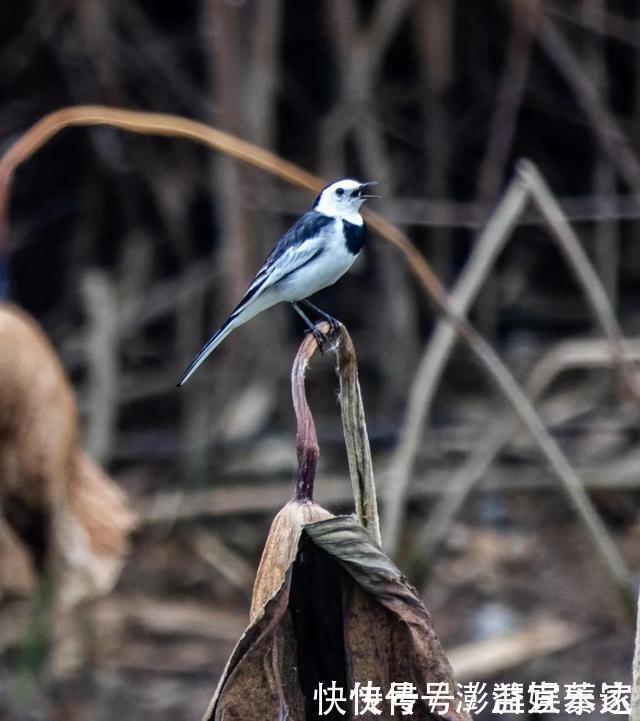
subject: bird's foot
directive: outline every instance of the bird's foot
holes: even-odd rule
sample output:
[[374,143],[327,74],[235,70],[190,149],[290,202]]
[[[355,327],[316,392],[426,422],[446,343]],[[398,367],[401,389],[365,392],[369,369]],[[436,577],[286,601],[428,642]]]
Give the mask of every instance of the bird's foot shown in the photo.
[[341,325],[340,321],[328,315],[327,320],[330,325],[332,335],[338,333],[339,329]]
[[300,302],[302,302],[308,307],[314,311],[330,324],[331,328],[331,335],[336,334],[341,324],[338,320],[322,310],[316,306],[306,299]]
[[311,333],[314,337],[318,345],[318,348],[322,354],[323,353],[325,344],[330,344],[330,338],[316,327],[315,326],[311,329],[305,330],[305,334]]
[[319,349],[321,353],[324,353],[325,344],[329,344],[329,338],[323,333],[317,329],[314,329],[313,334],[316,340]]

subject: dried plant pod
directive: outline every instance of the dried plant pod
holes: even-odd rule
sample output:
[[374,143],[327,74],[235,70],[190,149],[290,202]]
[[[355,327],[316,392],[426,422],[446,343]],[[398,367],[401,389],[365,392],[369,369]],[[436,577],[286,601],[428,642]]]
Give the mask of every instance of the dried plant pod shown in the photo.
[[[203,721],[276,718],[304,721],[318,715],[314,691],[333,682],[345,690],[346,698],[355,684],[371,682],[386,694],[392,682],[413,682],[419,696],[425,694],[428,683],[446,683],[453,695],[456,688],[448,661],[434,631],[428,611],[396,566],[371,539],[355,517],[333,516],[316,504],[312,511],[295,500],[283,508],[272,527],[256,584],[252,621],[229,660]],[[423,719],[441,717],[457,721],[470,718],[453,701],[447,714],[432,713],[425,699],[416,699],[412,718]],[[280,558],[287,554],[292,559],[284,572],[280,563],[270,566],[277,543],[285,543]],[[307,515],[324,514],[326,519],[296,527],[294,544],[289,531]],[[381,701],[382,718],[390,714],[389,700]],[[267,600],[265,590],[271,589],[279,578],[280,586]],[[266,580],[271,570],[275,577]]]
[[[306,721],[316,718],[343,718],[339,712],[321,715],[317,693],[333,684],[345,693],[344,718],[352,718],[350,692],[358,684],[373,684],[385,697],[392,683],[412,683],[417,695],[411,717],[422,719],[442,717],[455,721],[471,718],[463,711],[458,711],[455,698],[446,712],[435,713],[421,696],[427,692],[431,683],[447,684],[451,695],[456,691],[451,668],[434,631],[429,614],[416,592],[376,542],[377,517],[368,443],[358,437],[366,434],[353,349],[344,355],[354,367],[342,362],[341,384],[354,396],[346,414],[354,448],[360,448],[363,461],[353,468],[361,493],[357,511],[369,521],[366,527],[353,516],[335,516],[312,501],[318,449],[315,425],[306,401],[304,375],[309,358],[317,346],[311,334],[302,343],[292,370],[293,401],[298,423],[297,449],[298,471],[295,497],[275,516],[263,552],[254,587],[250,623],[230,657],[203,721],[260,721],[267,719]],[[384,719],[392,715],[391,699],[382,698],[378,707]],[[342,327],[337,331],[339,342],[348,336]],[[328,323],[321,330],[329,332]]]
[[[306,526],[305,531],[316,545],[332,556],[350,576],[353,583],[349,584],[348,612],[345,621],[345,643],[350,662],[353,683],[372,681],[377,685],[385,686],[391,681],[411,681],[420,689],[426,688],[426,683],[445,682],[455,691],[452,670],[433,628],[430,614],[414,589],[395,565],[370,539],[365,529],[351,517],[336,517],[327,521]],[[467,717],[454,711],[447,716],[458,719]],[[375,639],[372,639],[371,628],[376,628]]]
[[304,526],[310,523],[328,518],[332,515],[318,504],[293,500],[285,505],[273,520],[263,552],[254,583],[250,616],[250,623],[254,623],[262,612],[268,601],[277,593],[284,583],[285,577],[297,554],[300,535]]

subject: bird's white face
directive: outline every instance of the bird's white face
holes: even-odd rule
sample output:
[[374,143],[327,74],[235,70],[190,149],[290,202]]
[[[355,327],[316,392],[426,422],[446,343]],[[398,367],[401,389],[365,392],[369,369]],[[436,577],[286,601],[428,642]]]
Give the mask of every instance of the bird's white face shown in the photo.
[[324,188],[318,196],[313,206],[314,210],[330,216],[342,218],[360,224],[362,220],[359,212],[360,206],[369,198],[378,196],[367,195],[367,191],[374,183],[364,183],[351,179],[342,179]]

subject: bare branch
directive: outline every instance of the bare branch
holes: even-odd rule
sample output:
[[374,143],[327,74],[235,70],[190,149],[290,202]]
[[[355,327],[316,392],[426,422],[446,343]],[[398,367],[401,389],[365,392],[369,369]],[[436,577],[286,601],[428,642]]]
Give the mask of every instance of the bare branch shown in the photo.
[[[432,559],[464,502],[476,485],[484,478],[500,453],[518,429],[509,417],[495,424],[451,478],[447,479],[446,488],[443,496],[432,510],[430,518],[411,554],[420,568],[417,572],[421,576],[422,570]],[[569,369],[578,368],[610,368],[613,362],[610,341],[589,340],[559,343],[543,356],[530,373],[526,386],[526,392],[532,402],[536,402],[559,375]],[[640,345],[636,342],[628,348],[626,358],[640,361]],[[612,477],[614,473],[606,473],[607,477]]]
[[[414,459],[417,451],[425,421],[429,413],[439,381],[456,339],[456,329],[442,319],[437,325],[424,353],[408,394],[407,408],[400,432],[400,440],[391,460],[389,472],[390,483],[385,493],[383,535],[385,546],[392,556],[397,550],[400,529],[404,515],[403,510]],[[511,182],[502,199],[476,243],[474,249],[451,294],[449,303],[456,313],[465,315],[479,292],[483,282],[505,244],[527,202],[528,190],[521,178],[516,177]]]
[[107,463],[113,450],[118,415],[119,369],[118,338],[119,314],[115,289],[106,273],[95,270],[86,274],[82,288],[89,322],[86,348],[88,359],[88,395],[87,402],[89,410],[86,437],[86,446],[89,454],[101,463]]

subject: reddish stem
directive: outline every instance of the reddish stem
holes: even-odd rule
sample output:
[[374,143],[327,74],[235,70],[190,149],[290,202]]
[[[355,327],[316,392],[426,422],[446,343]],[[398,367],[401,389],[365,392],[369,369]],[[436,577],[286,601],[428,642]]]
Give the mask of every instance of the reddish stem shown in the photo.
[[[314,420],[307,402],[305,388],[305,373],[308,362],[318,347],[317,339],[310,332],[305,338],[300,346],[294,362],[291,375],[293,404],[297,420],[297,448],[298,468],[296,487],[296,501],[309,502],[313,501],[313,492],[319,448]],[[317,325],[318,330],[328,336],[332,333],[328,323],[324,322]]]

